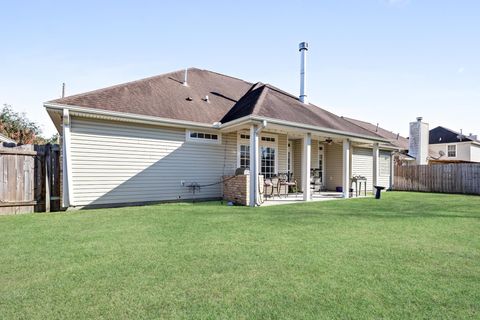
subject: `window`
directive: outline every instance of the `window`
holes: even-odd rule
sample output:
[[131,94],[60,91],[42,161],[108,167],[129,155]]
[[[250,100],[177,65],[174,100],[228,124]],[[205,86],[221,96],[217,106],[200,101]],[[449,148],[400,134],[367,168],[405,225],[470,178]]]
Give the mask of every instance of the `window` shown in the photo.
[[447,151],[448,157],[456,157],[456,147],[458,146],[454,145],[448,145],[447,147]]
[[275,175],[276,168],[275,165],[275,148],[271,147],[262,146],[261,149],[261,173],[265,178],[269,178]]
[[[263,175],[267,178],[274,176],[277,172],[277,159],[276,155],[277,145],[277,136],[270,134],[261,134],[259,138],[259,153],[257,158],[259,162],[259,174]],[[237,138],[237,166],[243,168],[250,168],[250,134],[247,132],[239,132]]]
[[390,174],[390,167],[391,169],[390,162],[390,155],[386,153],[380,152],[379,157],[379,176],[389,176]]
[[243,168],[249,169],[250,163],[250,146],[248,145],[240,145],[239,164],[240,167]]
[[207,143],[219,144],[221,141],[221,136],[217,134],[213,133],[194,131],[188,131],[187,129],[186,134],[186,140],[189,141],[193,141]]
[[271,142],[275,142],[275,138],[273,137],[268,136],[264,137],[261,137],[261,140],[264,141]]

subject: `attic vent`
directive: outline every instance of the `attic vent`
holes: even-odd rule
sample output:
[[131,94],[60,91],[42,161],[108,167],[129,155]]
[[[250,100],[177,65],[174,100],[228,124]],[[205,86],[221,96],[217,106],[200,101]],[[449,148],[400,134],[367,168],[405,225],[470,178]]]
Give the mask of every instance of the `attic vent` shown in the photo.
[[207,102],[208,104],[210,102],[209,97],[210,96],[206,95],[203,100]]
[[192,101],[194,100],[190,97],[187,97],[186,100],[188,101]]

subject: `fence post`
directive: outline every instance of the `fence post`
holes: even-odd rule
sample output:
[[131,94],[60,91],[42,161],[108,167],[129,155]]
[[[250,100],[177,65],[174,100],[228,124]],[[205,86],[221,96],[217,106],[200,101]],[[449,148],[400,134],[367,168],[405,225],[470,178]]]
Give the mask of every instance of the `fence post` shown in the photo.
[[52,145],[49,144],[45,145],[45,198],[45,212],[50,212],[51,200],[50,201],[51,195],[51,146]]

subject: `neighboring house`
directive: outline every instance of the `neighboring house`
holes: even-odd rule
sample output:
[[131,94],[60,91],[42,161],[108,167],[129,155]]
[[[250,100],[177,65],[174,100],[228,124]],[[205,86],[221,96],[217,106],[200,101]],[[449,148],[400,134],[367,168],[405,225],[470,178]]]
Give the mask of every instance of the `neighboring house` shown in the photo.
[[9,138],[2,134],[0,134],[0,143],[15,143],[15,141]]
[[[222,185],[218,183],[226,175],[233,175],[237,167],[248,167],[253,178],[260,174],[267,177],[280,173],[291,172],[297,181],[306,201],[310,200],[310,169],[318,169],[321,173],[323,185],[330,191],[340,186],[347,198],[352,174],[368,175],[370,189],[373,184],[382,184],[389,188],[392,164],[391,152],[400,148],[392,144],[390,139],[302,100],[269,84],[253,83],[206,70],[191,68],[184,71],[179,71],[51,101],[44,104],[63,140],[63,202],[65,207],[100,206],[153,202],[193,198],[191,185],[205,185],[194,198],[222,198]],[[254,205],[258,196],[258,179],[251,179],[248,190],[250,205]]]
[[472,134],[466,136],[453,130],[440,126],[429,131],[429,148],[432,155],[431,160],[452,161],[480,162],[480,141]]
[[442,162],[446,163],[465,162],[480,162],[480,143],[475,135],[466,136],[454,131],[441,126],[430,130],[428,123],[423,122],[420,116],[416,122],[410,123],[410,132],[408,154],[416,159],[416,164],[423,165]]

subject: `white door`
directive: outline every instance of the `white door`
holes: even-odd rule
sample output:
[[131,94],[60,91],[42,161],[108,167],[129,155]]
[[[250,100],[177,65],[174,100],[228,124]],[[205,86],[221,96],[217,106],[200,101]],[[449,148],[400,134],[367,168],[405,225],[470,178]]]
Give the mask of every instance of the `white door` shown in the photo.
[[325,186],[325,149],[323,145],[321,144],[320,143],[318,150],[318,161],[319,177],[321,180],[322,186]]

